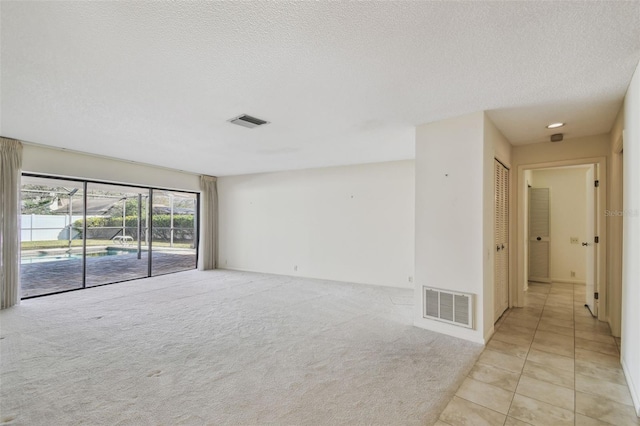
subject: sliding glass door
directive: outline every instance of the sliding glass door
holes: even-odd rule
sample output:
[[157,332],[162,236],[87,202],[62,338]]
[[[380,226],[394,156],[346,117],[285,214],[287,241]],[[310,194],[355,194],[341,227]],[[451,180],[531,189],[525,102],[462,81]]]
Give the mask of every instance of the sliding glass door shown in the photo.
[[196,194],[172,191],[153,190],[152,253],[152,276],[196,268],[197,232],[196,222],[197,200]]
[[22,180],[21,195],[21,285],[22,298],[75,289],[83,287],[83,243],[82,232],[77,225],[77,221],[82,220],[84,209],[84,184],[78,181],[40,178],[24,176]]
[[196,268],[198,224],[197,220],[198,194],[134,186],[30,175],[25,174],[22,179],[21,250],[21,283],[22,297],[26,298],[147,277],[192,269]]
[[86,226],[86,287],[147,277],[149,273],[149,251],[147,225],[149,189],[103,184],[89,183],[87,187]]

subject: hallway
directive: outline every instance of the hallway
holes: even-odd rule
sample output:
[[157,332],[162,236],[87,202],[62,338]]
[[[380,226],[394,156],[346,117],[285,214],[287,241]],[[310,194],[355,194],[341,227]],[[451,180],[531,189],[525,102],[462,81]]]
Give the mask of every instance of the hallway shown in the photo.
[[620,362],[619,340],[611,336],[608,324],[594,319],[584,306],[585,290],[584,285],[530,283],[524,308],[510,309],[496,325],[497,330],[478,360],[440,417],[437,426],[478,425],[640,425],[640,420],[636,416]]

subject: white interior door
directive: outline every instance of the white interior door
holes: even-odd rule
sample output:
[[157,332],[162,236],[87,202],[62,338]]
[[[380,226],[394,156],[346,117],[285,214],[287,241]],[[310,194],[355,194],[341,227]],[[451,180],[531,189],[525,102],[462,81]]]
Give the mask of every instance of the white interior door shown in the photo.
[[499,319],[509,305],[509,287],[508,282],[509,270],[508,266],[509,260],[509,196],[509,170],[499,161],[495,160],[495,195],[494,218],[494,240],[496,248],[494,262],[494,320]]
[[582,245],[586,250],[586,299],[585,303],[595,317],[597,314],[597,303],[594,296],[596,289],[596,252],[595,248],[596,224],[596,219],[595,215],[596,211],[596,192],[597,188],[594,183],[595,181],[595,166],[593,165],[587,170],[586,181],[586,228],[585,235],[586,241],[582,241]]
[[544,282],[550,282],[550,244],[551,240],[550,231],[550,188],[529,188],[529,275],[528,279],[531,281]]

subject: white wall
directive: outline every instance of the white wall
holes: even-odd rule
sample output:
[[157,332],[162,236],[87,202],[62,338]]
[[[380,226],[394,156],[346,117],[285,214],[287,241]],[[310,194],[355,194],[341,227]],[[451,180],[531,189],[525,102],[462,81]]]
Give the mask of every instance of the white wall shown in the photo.
[[623,203],[625,213],[623,227],[624,238],[623,243],[622,316],[622,344],[621,359],[637,412],[640,416],[640,310],[638,306],[640,302],[640,167],[640,101],[640,65],[636,70],[626,95],[624,109],[624,153],[623,157],[624,195]]
[[23,172],[28,172],[59,176],[81,178],[118,183],[133,184],[199,192],[199,176],[195,174],[120,160],[113,159],[35,145],[24,144],[23,151]]
[[485,113],[484,120],[484,135],[487,149],[485,153],[491,161],[493,166],[493,158],[497,159],[504,164],[507,168],[511,168],[512,154],[513,147],[500,131]]
[[287,172],[222,177],[218,179],[219,202],[219,266],[224,268],[319,278],[351,282],[402,287],[412,287],[414,251],[414,161],[403,161]]
[[514,146],[512,150],[512,159],[513,167],[517,167],[525,164],[534,164],[586,158],[605,157],[609,154],[609,134],[597,135],[564,140],[558,143],[547,142]]
[[[586,178],[587,166],[578,168],[567,168],[536,170],[532,170],[532,186],[540,188],[550,188],[550,219],[551,223],[550,268],[550,277],[553,282],[561,282],[586,283],[586,252],[581,243],[586,241]],[[570,244],[570,237],[578,237],[578,243]],[[576,273],[575,277],[571,277],[570,270]]]
[[[84,219],[82,215],[73,215],[70,221],[69,215],[48,215],[22,214],[20,217],[21,235],[20,242],[33,241],[60,240],[69,238],[69,231],[68,226],[78,220]],[[76,235],[78,231],[72,231],[72,235]]]
[[607,262],[608,268],[608,291],[607,296],[609,313],[608,318],[613,336],[621,337],[622,276],[622,265],[623,217],[621,213],[623,209],[623,156],[622,152],[623,144],[624,114],[624,104],[617,117],[611,132],[611,144],[609,168],[609,184],[610,190],[607,205],[607,209],[611,212],[606,218],[607,234],[609,235],[608,256]]
[[[481,111],[471,114],[418,126],[416,134],[416,246],[415,325],[421,327],[478,342],[485,343],[493,332],[493,259],[494,157],[499,156],[506,164],[510,162],[510,145]],[[422,290],[424,286],[474,294],[474,329],[469,329],[423,318],[422,305]]]

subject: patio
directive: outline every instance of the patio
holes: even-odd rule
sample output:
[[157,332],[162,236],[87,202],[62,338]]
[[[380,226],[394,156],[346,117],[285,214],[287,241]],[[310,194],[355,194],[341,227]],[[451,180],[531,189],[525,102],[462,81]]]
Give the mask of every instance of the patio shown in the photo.
[[[21,282],[22,298],[68,290],[82,288],[82,258],[69,258],[52,261],[25,264],[21,264]],[[91,257],[86,257],[86,287],[148,277],[148,264],[147,251],[142,254],[142,259],[138,259],[136,252],[109,256]],[[152,276],[192,269],[196,268],[196,258],[195,251],[153,251],[152,256]]]

